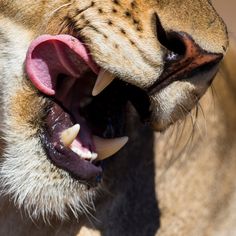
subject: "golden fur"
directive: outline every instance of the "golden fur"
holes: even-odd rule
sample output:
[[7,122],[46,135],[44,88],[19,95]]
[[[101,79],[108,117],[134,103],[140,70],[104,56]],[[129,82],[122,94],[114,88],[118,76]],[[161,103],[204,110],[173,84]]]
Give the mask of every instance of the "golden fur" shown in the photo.
[[[38,131],[42,125],[45,108],[48,104],[48,100],[37,93],[28,80],[23,69],[26,51],[31,41],[41,34],[50,34],[67,33],[74,35],[76,29],[84,39],[94,59],[100,66],[116,75],[121,79],[144,89],[151,85],[163,70],[164,63],[162,58],[164,51],[156,36],[154,15],[157,13],[165,30],[180,31],[188,33],[201,48],[210,52],[225,54],[228,44],[228,38],[225,25],[208,0],[147,0],[126,1],[118,0],[93,0],[76,1],[56,0],[18,1],[0,0],[0,32],[1,110],[2,116],[1,131],[4,142],[2,146],[1,177],[2,191],[0,217],[1,226],[0,235],[118,235],[158,235],[162,236],[175,235],[233,235],[236,230],[234,223],[236,218],[235,203],[235,172],[236,134],[235,89],[236,85],[233,61],[235,50],[229,51],[218,77],[215,81],[213,94],[209,89],[201,101],[201,107],[197,109],[199,114],[195,117],[196,108],[184,121],[180,121],[196,103],[194,95],[202,95],[209,85],[185,82],[175,82],[161,92],[150,97],[153,109],[152,120],[153,126],[158,130],[167,130],[163,133],[153,133],[150,129],[142,126],[136,119],[130,118],[128,131],[131,143],[113,160],[109,160],[103,183],[97,188],[88,190],[86,186],[72,179],[68,173],[54,166],[46,157],[38,136]],[[177,108],[182,105],[186,110]],[[169,127],[173,122],[178,122],[173,126]]]

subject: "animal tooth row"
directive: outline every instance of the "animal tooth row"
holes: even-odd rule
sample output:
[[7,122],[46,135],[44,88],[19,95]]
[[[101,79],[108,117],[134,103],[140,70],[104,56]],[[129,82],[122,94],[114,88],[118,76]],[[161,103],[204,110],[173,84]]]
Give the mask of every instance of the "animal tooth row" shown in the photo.
[[80,126],[79,124],[75,124],[75,125],[67,129],[62,132],[60,138],[61,138],[61,142],[67,147],[69,147],[76,138],[80,130]]
[[85,159],[89,159],[91,162],[95,160],[96,158],[97,160],[98,154],[96,153],[94,153],[88,150],[87,151],[83,151],[80,149],[76,147],[73,147],[72,145],[71,150],[81,157],[81,158]]
[[90,159],[92,161],[96,159],[97,160],[103,160],[113,155],[118,152],[121,148],[125,146],[125,145],[128,141],[128,137],[124,137],[109,139],[104,139],[100,137],[97,136],[93,136],[93,139],[96,150],[96,153],[93,153],[88,150],[87,151],[83,151],[79,148],[72,146],[71,145],[76,138],[78,134],[80,129],[80,126],[81,125],[77,124],[65,130],[61,133],[61,142],[67,147],[71,146],[71,150],[77,154],[82,158],[86,159]]
[[115,78],[114,75],[113,75],[109,72],[108,72],[103,69],[101,69],[99,73],[94,87],[92,93],[93,96],[95,96],[102,92],[114,79]]

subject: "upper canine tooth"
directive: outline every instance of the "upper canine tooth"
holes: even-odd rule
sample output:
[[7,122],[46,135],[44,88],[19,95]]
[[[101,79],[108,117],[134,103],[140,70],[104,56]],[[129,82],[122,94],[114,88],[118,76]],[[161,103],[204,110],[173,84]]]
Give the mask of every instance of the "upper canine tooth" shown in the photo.
[[120,150],[128,141],[128,137],[115,138],[111,139],[105,139],[95,136],[93,136],[93,140],[95,145],[96,151],[96,152],[98,155],[97,159],[95,160],[103,160],[111,156]]
[[115,78],[114,75],[113,75],[109,72],[108,72],[103,69],[101,69],[98,75],[98,77],[96,81],[95,85],[92,92],[92,95],[95,96],[102,92],[114,79]]
[[67,147],[69,147],[75,139],[76,138],[78,134],[80,129],[80,125],[78,124],[75,125],[67,129],[62,132],[60,138],[61,138],[61,142]]

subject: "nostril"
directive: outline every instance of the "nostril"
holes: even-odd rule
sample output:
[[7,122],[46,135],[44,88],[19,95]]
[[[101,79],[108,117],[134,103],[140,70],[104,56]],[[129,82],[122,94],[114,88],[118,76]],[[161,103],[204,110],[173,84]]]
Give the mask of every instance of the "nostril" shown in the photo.
[[203,75],[204,81],[208,80],[212,80],[215,74],[218,65],[223,56],[221,53],[217,53],[209,52],[205,50],[199,45],[195,42],[193,38],[188,33],[184,32],[166,31],[162,25],[157,15],[156,17],[156,29],[157,37],[159,41],[165,48],[164,50],[165,52],[163,60],[164,64],[162,74],[158,76],[157,80],[147,89],[149,95],[153,95],[169,85],[175,81],[187,80],[191,81],[191,78],[199,78]]
[[182,37],[177,33],[173,32],[169,32],[168,34],[167,32],[167,48],[169,51],[169,53],[170,55],[175,54],[178,56],[183,56],[187,53],[186,52],[187,49]]
[[171,61],[172,60],[176,60],[180,56],[184,56],[186,52],[186,46],[184,41],[180,34],[179,34],[176,32],[172,31],[168,32],[164,29],[158,16],[157,14],[156,16],[156,31],[158,40],[162,46],[163,46],[168,50],[168,54],[166,59]]

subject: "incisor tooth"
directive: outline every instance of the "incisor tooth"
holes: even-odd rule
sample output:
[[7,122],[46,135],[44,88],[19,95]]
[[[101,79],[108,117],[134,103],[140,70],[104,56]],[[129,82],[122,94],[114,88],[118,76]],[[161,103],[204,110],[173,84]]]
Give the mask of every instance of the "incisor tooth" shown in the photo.
[[96,152],[98,155],[97,159],[95,160],[103,160],[111,156],[120,150],[128,141],[128,137],[115,138],[111,139],[105,139],[95,136],[93,136],[93,140],[95,145],[96,151]]
[[103,69],[101,69],[98,75],[98,77],[96,81],[95,85],[92,92],[92,95],[95,96],[102,92],[114,79],[114,75],[113,75],[109,72],[108,72]]
[[78,124],[75,125],[67,129],[62,132],[60,138],[61,138],[61,142],[66,146],[69,147],[75,139],[76,138],[78,134],[80,129],[80,125]]

